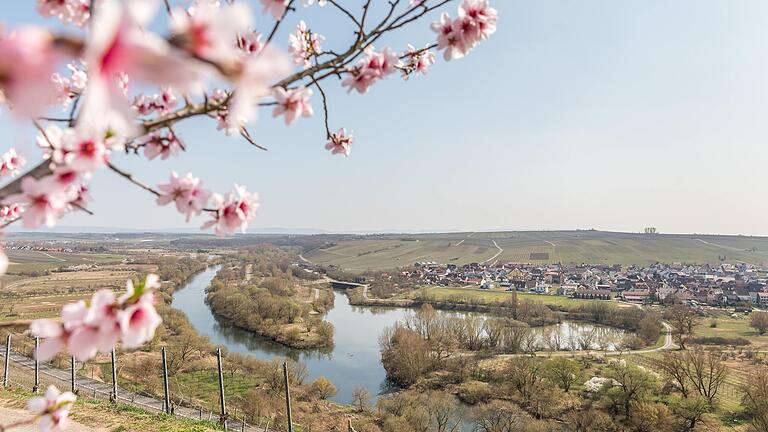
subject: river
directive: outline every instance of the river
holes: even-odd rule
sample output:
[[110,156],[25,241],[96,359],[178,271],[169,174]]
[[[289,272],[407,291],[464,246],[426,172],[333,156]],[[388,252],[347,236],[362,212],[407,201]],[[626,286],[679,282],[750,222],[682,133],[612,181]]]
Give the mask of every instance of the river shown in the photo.
[[[323,350],[298,350],[287,347],[247,331],[220,322],[214,317],[205,301],[205,291],[218,270],[219,266],[208,269],[192,278],[185,287],[176,291],[171,306],[186,313],[193,327],[201,334],[208,337],[213,344],[225,346],[230,351],[249,355],[267,361],[277,357],[289,357],[308,365],[309,381],[323,376],[331,380],[338,389],[338,394],[332,399],[341,403],[351,403],[354,390],[358,387],[366,387],[374,399],[386,389],[386,374],[380,361],[378,338],[385,328],[404,318],[412,310],[403,308],[376,308],[351,306],[344,292],[334,291],[335,305],[324,318],[335,326],[334,348]],[[592,327],[584,324],[565,323],[560,326],[560,331],[570,332]]]

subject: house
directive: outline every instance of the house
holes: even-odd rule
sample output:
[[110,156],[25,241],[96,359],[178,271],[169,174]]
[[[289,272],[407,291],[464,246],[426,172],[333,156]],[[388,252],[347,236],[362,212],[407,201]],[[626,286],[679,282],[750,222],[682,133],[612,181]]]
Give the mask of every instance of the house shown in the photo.
[[580,288],[573,294],[573,298],[579,299],[600,300],[611,300],[611,295],[610,291],[606,290],[588,289]]
[[642,303],[647,303],[652,301],[652,296],[650,290],[631,290],[622,292],[620,296],[622,300],[627,302]]
[[535,287],[534,288],[534,292],[538,294],[548,294],[550,289],[550,286],[545,283],[537,283]]

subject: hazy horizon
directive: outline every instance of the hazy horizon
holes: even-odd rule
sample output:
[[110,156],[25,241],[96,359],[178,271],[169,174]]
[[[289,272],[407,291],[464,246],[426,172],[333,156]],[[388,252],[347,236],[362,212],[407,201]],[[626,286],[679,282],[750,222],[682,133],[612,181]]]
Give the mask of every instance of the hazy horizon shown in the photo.
[[[218,134],[211,119],[190,121],[176,129],[190,149],[179,157],[147,164],[133,156],[115,155],[114,163],[152,185],[166,180],[171,170],[196,173],[212,189],[227,192],[236,181],[261,194],[262,206],[251,230],[276,227],[347,231],[463,231],[523,228],[532,230],[581,229],[634,232],[653,225],[661,232],[768,235],[768,202],[757,198],[768,154],[768,59],[766,55],[768,3],[752,0],[726,4],[713,0],[618,2],[599,0],[567,3],[546,0],[535,2],[501,1],[494,3],[500,14],[498,32],[463,60],[436,63],[426,78],[416,77],[404,83],[396,75],[372,88],[369,95],[348,94],[337,85],[327,85],[332,124],[353,129],[357,140],[349,158],[332,156],[325,150],[321,115],[301,120],[288,129],[263,109],[253,135],[271,150],[260,152],[242,140]],[[171,229],[184,227],[184,219],[173,208],[154,206],[154,198],[106,170],[93,176],[93,216],[71,213],[60,222],[64,226],[114,226],[135,229]],[[14,125],[5,114],[0,120],[5,147],[16,146],[33,161],[39,158],[32,125]],[[332,10],[315,8],[314,30],[325,35],[327,47],[344,45],[352,37],[324,20]],[[425,22],[379,44],[403,50],[409,41],[419,46],[435,38]],[[6,23],[53,23],[35,14],[35,2],[14,3],[6,8]],[[204,222],[199,217],[187,226],[193,230]],[[269,19],[256,13],[260,24]],[[312,99],[318,113],[320,98]]]

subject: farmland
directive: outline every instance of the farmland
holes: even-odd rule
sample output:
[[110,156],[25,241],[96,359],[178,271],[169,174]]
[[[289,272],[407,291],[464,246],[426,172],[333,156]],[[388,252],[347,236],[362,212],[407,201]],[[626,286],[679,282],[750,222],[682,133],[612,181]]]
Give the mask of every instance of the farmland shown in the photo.
[[325,246],[311,250],[303,255],[306,259],[319,264],[337,266],[352,271],[379,270],[410,265],[418,261],[433,261],[445,264],[461,264],[498,261],[503,262],[616,264],[650,265],[657,262],[706,263],[715,264],[721,262],[745,262],[758,265],[768,263],[768,237],[657,234],[653,235],[591,231],[522,231],[510,232],[447,233],[441,234],[347,236]]

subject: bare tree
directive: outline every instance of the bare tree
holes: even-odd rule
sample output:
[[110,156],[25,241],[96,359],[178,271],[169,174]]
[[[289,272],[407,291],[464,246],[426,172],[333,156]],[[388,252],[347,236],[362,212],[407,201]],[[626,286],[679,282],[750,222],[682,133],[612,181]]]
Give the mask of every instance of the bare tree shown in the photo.
[[696,347],[695,349],[687,351],[683,356],[683,360],[686,365],[686,373],[694,388],[699,394],[707,399],[711,405],[715,404],[717,395],[722,385],[728,377],[728,367],[722,359],[722,353],[718,351],[705,351],[700,347]]
[[672,334],[681,349],[685,349],[688,341],[692,338],[695,328],[698,324],[700,319],[698,315],[694,309],[688,306],[679,304],[671,307],[666,310],[664,317],[669,321],[672,328]]

